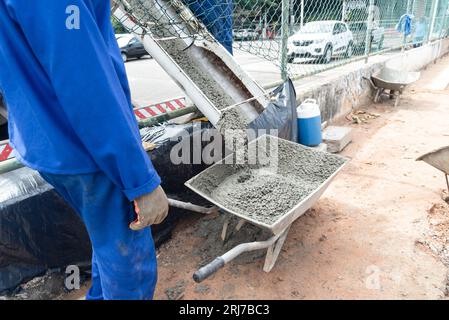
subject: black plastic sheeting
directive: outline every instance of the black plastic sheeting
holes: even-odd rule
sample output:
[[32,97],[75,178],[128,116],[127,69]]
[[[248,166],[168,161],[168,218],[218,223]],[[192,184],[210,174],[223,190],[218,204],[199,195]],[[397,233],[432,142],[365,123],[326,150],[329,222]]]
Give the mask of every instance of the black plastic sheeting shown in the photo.
[[[68,265],[78,264],[83,266],[89,263],[91,258],[91,245],[83,224],[79,217],[41,177],[37,172],[27,168],[23,168],[0,176],[0,293],[10,292],[20,284],[51,269],[62,268]],[[211,143],[209,131],[212,127],[209,123],[199,122],[185,125],[169,125],[165,127],[165,133],[154,141],[159,147],[149,153],[155,168],[163,180],[162,186],[171,198],[203,205],[208,202],[192,192],[184,186],[184,182],[195,176],[212,164],[204,163],[202,159],[195,159],[191,147],[199,144],[203,148]],[[296,104],[296,97],[292,83],[290,81],[275,90],[278,95],[277,101],[271,103],[261,115],[249,127],[255,129],[277,129],[281,138],[296,141],[297,137]],[[154,239],[157,247],[171,237],[171,233],[177,222],[188,212],[171,208],[168,218],[160,225],[154,226],[153,231]],[[175,165],[172,161],[172,149],[180,143],[188,143],[188,161]],[[223,139],[216,141],[211,142],[224,144]]]
[[[272,94],[278,98],[274,101],[270,102],[261,115],[252,122],[248,127],[252,129],[277,130],[277,136],[283,139],[298,142],[297,113],[296,92],[292,81],[289,80],[274,90]],[[259,133],[263,134],[263,131]]]
[[27,168],[17,170],[0,176],[0,292],[12,288],[26,279],[44,272],[51,267],[72,264],[77,262],[86,261],[86,257],[90,254],[90,246],[84,227],[78,217],[52,189],[49,185],[45,183],[38,173]]

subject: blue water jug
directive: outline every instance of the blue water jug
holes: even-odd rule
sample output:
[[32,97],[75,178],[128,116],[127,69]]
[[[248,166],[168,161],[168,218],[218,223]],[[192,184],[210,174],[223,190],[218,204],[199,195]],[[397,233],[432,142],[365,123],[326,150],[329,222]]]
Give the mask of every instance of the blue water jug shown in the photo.
[[315,99],[307,99],[297,108],[298,134],[298,139],[299,143],[306,146],[313,147],[320,145],[322,143],[321,118],[321,114],[320,109]]

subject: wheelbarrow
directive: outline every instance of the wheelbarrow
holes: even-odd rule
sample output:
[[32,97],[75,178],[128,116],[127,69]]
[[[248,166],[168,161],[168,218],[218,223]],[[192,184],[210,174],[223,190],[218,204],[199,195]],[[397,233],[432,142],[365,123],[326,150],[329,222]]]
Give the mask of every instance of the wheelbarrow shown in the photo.
[[433,151],[426,154],[418,158],[416,161],[423,161],[443,172],[445,176],[448,192],[449,195],[449,177],[448,179],[449,171],[449,146],[446,146]]
[[388,95],[391,99],[395,99],[395,108],[399,105],[401,95],[406,87],[420,79],[420,72],[412,72],[403,70],[399,70],[385,67],[372,75],[370,79],[366,78],[370,83],[376,91],[374,99],[375,104],[379,102],[382,95]]
[[[238,245],[195,272],[192,278],[197,282],[201,282],[222,268],[228,263],[243,253],[258,250],[266,250],[265,262],[263,268],[264,272],[270,272],[274,266],[293,222],[303,215],[316,203],[335,177],[349,160],[340,156],[302,146],[296,143],[284,140],[268,135],[264,135],[250,142],[247,149],[250,149],[255,146],[263,152],[269,149],[266,145],[278,144],[278,155],[269,154],[270,163],[274,158],[274,162],[263,166],[255,166],[253,170],[262,170],[268,174],[277,175],[286,179],[300,180],[304,179],[313,185],[296,204],[277,217],[274,221],[268,222],[248,214],[243,209],[234,207],[228,203],[224,203],[217,194],[221,194],[220,185],[236,176],[242,168],[240,164],[228,164],[233,155],[228,156],[185,183],[189,188],[218,207],[223,214],[229,215],[225,221],[222,230],[221,239],[225,241],[230,218],[237,217],[239,221],[236,228],[237,232],[245,223],[249,223],[266,231],[271,237],[264,241],[244,243]],[[285,153],[286,148],[293,152]],[[332,168],[327,167],[332,162]],[[260,179],[258,174],[255,179]]]

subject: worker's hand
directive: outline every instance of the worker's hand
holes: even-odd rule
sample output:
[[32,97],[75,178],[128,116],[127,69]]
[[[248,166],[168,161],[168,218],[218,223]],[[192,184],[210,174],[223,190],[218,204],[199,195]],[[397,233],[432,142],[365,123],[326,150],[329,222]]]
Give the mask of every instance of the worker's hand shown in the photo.
[[152,193],[144,195],[134,200],[135,210],[137,215],[137,219],[133,222],[129,226],[131,230],[137,231],[145,228],[154,224],[159,224],[164,221],[168,214],[169,207],[167,198],[165,193],[163,189],[159,185]]

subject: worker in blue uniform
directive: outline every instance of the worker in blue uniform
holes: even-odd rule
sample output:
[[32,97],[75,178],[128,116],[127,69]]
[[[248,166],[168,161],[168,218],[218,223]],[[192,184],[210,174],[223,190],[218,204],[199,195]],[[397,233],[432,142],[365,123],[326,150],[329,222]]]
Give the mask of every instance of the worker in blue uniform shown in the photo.
[[201,1],[195,0],[184,0],[196,17],[200,19],[214,37],[232,54],[233,52],[233,11],[234,7],[233,0],[205,0]]
[[8,106],[10,139],[17,158],[25,165],[38,171],[80,215],[85,224],[92,243],[92,285],[86,299],[152,299],[156,282],[156,256],[149,226],[164,221],[168,211],[168,201],[160,185],[161,181],[142,146],[137,124],[131,105],[129,84],[110,20],[110,0],[52,0],[40,1],[18,0],[0,0],[0,88]]

